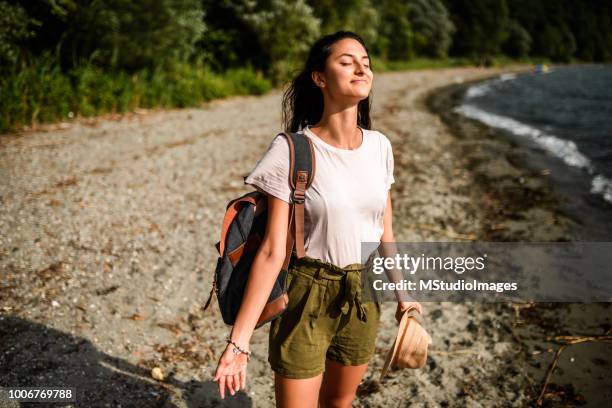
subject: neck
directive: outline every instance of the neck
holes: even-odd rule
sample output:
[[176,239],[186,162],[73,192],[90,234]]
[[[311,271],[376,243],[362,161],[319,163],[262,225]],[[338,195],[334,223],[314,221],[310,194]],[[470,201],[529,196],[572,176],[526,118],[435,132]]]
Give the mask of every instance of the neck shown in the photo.
[[358,148],[362,142],[362,133],[357,125],[357,105],[348,109],[328,114],[324,113],[322,119],[316,124],[310,126],[310,129],[319,137],[329,144],[339,148],[351,150]]

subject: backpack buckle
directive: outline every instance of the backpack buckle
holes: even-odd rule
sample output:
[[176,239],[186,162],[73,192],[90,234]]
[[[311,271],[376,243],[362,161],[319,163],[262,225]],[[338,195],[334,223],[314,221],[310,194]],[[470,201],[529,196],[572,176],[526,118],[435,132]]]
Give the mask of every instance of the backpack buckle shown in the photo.
[[292,198],[293,202],[299,204],[303,204],[305,201],[305,195],[303,191],[300,191],[296,189],[296,190],[293,191]]
[[301,204],[305,202],[305,190],[306,184],[308,180],[308,172],[304,171],[298,171],[297,173],[296,188],[294,189],[292,197],[295,204],[296,203]]

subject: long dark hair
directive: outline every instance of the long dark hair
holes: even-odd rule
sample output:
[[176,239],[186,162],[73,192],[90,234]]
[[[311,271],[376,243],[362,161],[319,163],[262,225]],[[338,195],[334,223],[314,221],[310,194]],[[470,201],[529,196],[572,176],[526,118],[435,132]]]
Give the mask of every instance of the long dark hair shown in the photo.
[[[310,74],[314,71],[324,72],[326,60],[331,53],[331,46],[336,42],[345,38],[352,38],[361,43],[370,58],[369,52],[362,38],[356,33],[349,31],[337,31],[336,33],[323,36],[312,45],[304,67],[291,82],[289,86],[283,95],[282,106],[282,119],[285,132],[295,132],[309,124],[316,124],[322,118],[324,103],[322,91],[315,85]],[[362,128],[371,129],[370,109],[371,103],[371,94],[365,99],[361,100],[358,104],[357,124]]]

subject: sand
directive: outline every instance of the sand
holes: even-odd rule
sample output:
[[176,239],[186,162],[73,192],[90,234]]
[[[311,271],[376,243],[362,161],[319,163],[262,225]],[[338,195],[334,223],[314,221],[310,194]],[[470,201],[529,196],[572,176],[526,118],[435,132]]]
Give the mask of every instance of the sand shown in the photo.
[[[221,402],[212,375],[230,329],[220,319],[216,303],[205,314],[199,309],[211,286],[221,217],[229,200],[250,189],[241,182],[280,128],[280,90],[258,97],[235,97],[208,103],[197,109],[147,111],[43,126],[39,129],[0,137],[0,358],[0,386],[69,386],[77,388],[77,406],[145,406],[149,407],[274,406],[273,374],[267,362],[268,325],[253,333],[246,389]],[[397,241],[477,240],[567,240],[570,221],[556,210],[556,198],[542,177],[512,164],[504,155],[513,150],[493,134],[469,121],[450,121],[447,112],[454,96],[447,86],[530,68],[520,66],[490,69],[460,68],[376,74],[374,89],[372,127],[388,136],[393,145],[396,166],[393,190],[394,226]],[[385,302],[377,348],[353,406],[374,407],[403,406],[534,406],[552,356],[545,338],[553,333],[600,332],[610,328],[608,304],[576,306],[542,305],[518,310],[513,304],[425,303],[423,320],[434,341],[426,367],[421,370],[394,370],[380,383],[379,372],[396,331],[395,304]],[[609,371],[609,344],[587,344],[569,347],[563,355],[546,403],[598,402],[609,396],[610,380],[599,376]],[[522,173],[534,200],[509,200]],[[468,153],[477,144],[482,147],[477,167]],[[151,369],[159,366],[165,379],[159,382],[151,377]],[[581,317],[594,311],[598,318],[585,323]],[[560,325],[568,312],[575,316],[570,325]],[[502,181],[506,188],[490,192],[490,185]],[[524,215],[513,221],[511,215],[518,212]]]

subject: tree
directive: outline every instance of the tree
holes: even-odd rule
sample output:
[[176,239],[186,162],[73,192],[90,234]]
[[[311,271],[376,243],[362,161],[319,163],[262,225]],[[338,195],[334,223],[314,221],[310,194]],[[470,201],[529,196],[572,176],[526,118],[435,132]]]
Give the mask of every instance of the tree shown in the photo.
[[507,35],[506,29],[508,25],[508,8],[505,0],[447,0],[447,5],[452,16],[453,22],[457,29],[451,49],[451,54],[459,56],[469,56],[480,61],[485,60],[501,52],[501,46]]
[[268,73],[276,85],[286,81],[297,67],[297,64],[304,60],[311,45],[316,40],[320,33],[320,20],[314,16],[313,11],[304,0],[297,0],[290,2],[279,0],[258,1],[250,0],[236,0],[233,5],[239,17],[256,33],[262,50],[267,56],[271,62]]
[[566,25],[562,25],[557,27],[549,24],[544,28],[542,36],[543,48],[543,55],[549,57],[552,61],[569,62],[576,50],[576,43],[573,35]]
[[213,69],[219,72],[232,68],[248,65],[261,70],[266,70],[270,63],[269,58],[263,53],[257,34],[240,16],[232,0],[203,0],[202,5],[205,15],[204,20],[207,30],[196,45],[199,53],[205,63]]
[[448,11],[444,5],[440,0],[411,0],[408,5],[409,9],[409,18],[412,29],[414,33],[414,49],[417,54],[438,58],[443,58],[447,57],[449,48],[452,42],[452,36],[456,29],[450,18]]
[[46,0],[36,1],[20,0],[20,4],[30,17],[42,23],[36,30],[28,45],[28,49],[35,55],[53,51],[65,70],[80,64],[85,59],[99,66],[115,69],[137,70],[146,67],[151,67],[175,60],[186,60],[195,50],[194,44],[200,38],[205,29],[200,0]]
[[85,45],[87,54],[91,53],[95,62],[115,68],[123,67],[129,71],[188,59],[195,50],[195,44],[205,30],[203,20],[204,14],[199,0],[110,0],[98,1],[94,0],[80,15],[80,24],[72,27],[73,38],[83,39],[76,42],[75,46]]
[[377,40],[380,21],[379,13],[370,0],[309,0],[308,3],[311,7],[315,16],[321,20],[321,33],[331,33],[341,30],[353,31],[361,36],[369,49],[374,45]]
[[405,1],[397,0],[380,0],[376,5],[381,21],[379,28],[379,36],[374,46],[374,50],[377,55],[390,60],[408,60],[414,57],[413,40],[413,34],[408,16],[408,6]]
[[531,46],[532,41],[531,36],[524,27],[521,26],[519,22],[511,18],[508,23],[508,36],[506,40],[502,45],[502,49],[505,54],[517,58],[523,58],[528,56]]
[[27,13],[20,5],[14,4],[10,4],[4,1],[0,1],[0,67],[7,68],[12,67],[23,61],[24,58],[23,54],[25,50],[24,45],[25,40],[34,36],[34,32],[31,27],[41,23],[29,17]]

